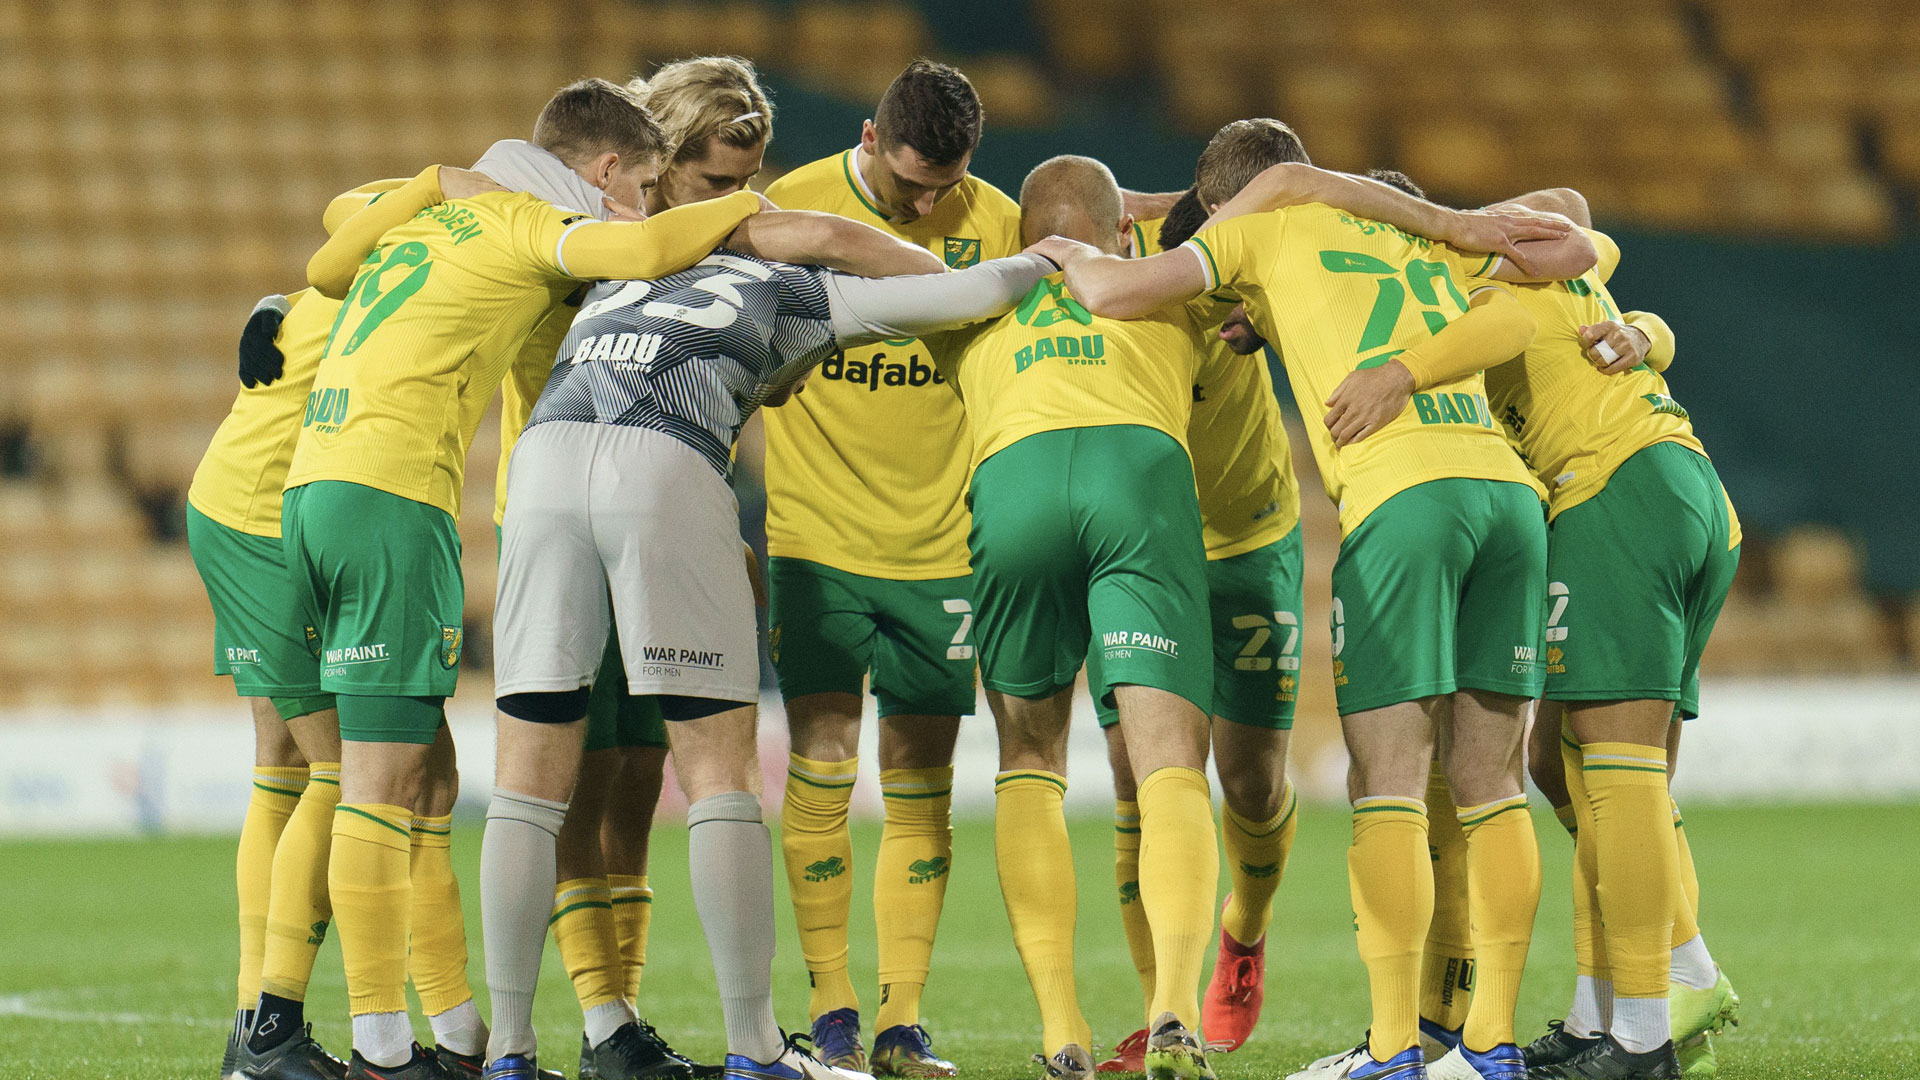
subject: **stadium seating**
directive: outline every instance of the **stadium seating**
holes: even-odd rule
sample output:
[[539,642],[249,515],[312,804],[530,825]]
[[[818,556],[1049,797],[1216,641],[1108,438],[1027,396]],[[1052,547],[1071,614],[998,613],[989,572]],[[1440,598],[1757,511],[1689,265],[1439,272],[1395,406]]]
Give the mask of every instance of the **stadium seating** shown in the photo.
[[[11,211],[0,223],[10,258],[0,262],[0,440],[26,433],[0,482],[0,707],[97,701],[195,699],[228,694],[208,673],[211,617],[180,536],[182,497],[202,449],[233,397],[234,337],[257,295],[297,288],[327,198],[367,178],[411,174],[426,160],[469,161],[499,134],[522,132],[552,88],[587,71],[617,77],[647,62],[712,51],[746,54],[782,77],[850,100],[870,101],[908,59],[937,47],[918,8],[901,0],[808,0],[776,5],[739,0],[577,0],[559,17],[540,4],[470,0],[456,19],[429,2],[123,0],[51,5],[1,1],[0,169]],[[1874,0],[1837,12],[1784,0],[1624,0],[1601,8],[1384,0],[1220,0],[1201,9],[1173,0],[1037,0],[1035,52],[966,62],[997,124],[1046,126],[1055,87],[1081,85],[1141,97],[1144,67],[1174,124],[1198,134],[1239,115],[1274,113],[1296,123],[1319,161],[1342,168],[1397,163],[1441,195],[1472,202],[1551,183],[1580,185],[1617,217],[1691,227],[1878,237],[1894,226],[1893,191],[1920,188],[1920,16],[1909,3]],[[1770,578],[1745,573],[1709,661],[1718,670],[1874,670],[1899,661],[1893,627],[1860,593],[1858,566],[1841,540],[1794,535],[1776,546]],[[471,660],[484,659],[495,569],[491,517],[495,428],[482,426],[463,517]],[[1309,581],[1324,584],[1332,539],[1330,509],[1308,476]]]

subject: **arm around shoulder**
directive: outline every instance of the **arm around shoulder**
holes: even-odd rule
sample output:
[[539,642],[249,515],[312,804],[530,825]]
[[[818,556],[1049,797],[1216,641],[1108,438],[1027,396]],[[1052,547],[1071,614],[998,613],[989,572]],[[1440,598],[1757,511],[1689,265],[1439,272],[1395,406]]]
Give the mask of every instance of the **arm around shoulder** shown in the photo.
[[1627,312],[1622,319],[1625,324],[1642,332],[1649,340],[1649,349],[1644,359],[1645,363],[1656,372],[1663,372],[1670,366],[1676,355],[1676,339],[1673,331],[1659,314],[1643,311]]
[[824,266],[845,273],[866,277],[939,274],[947,268],[941,259],[931,252],[867,225],[837,215],[813,211],[771,211],[748,218],[727,238],[726,247],[773,261]]
[[685,205],[639,221],[581,221],[569,226],[556,242],[555,257],[564,275],[578,280],[657,279],[695,264],[719,247],[741,223],[762,210],[762,196],[747,190],[717,199]]
[[1416,389],[1422,389],[1461,378],[1506,362],[1522,354],[1531,343],[1538,327],[1535,319],[1515,297],[1501,289],[1487,288],[1475,294],[1469,310],[1429,339],[1400,353],[1395,359],[1413,375]]
[[307,269],[308,282],[318,293],[336,300],[345,298],[360,267],[368,255],[378,248],[381,237],[391,228],[404,223],[426,208],[444,200],[439,181],[439,168],[430,166],[408,182],[347,218],[310,260]]

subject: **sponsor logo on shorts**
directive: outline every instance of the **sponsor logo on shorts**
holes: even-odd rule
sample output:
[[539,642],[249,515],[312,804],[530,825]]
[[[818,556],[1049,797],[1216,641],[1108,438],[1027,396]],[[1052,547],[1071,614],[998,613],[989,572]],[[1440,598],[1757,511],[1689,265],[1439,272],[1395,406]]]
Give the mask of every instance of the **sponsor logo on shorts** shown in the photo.
[[330,667],[343,668],[347,666],[384,662],[391,658],[386,643],[374,643],[325,650],[324,663]]
[[225,649],[226,659],[229,665],[240,666],[258,666],[262,663],[260,649],[230,646]]
[[812,863],[804,868],[805,879],[814,882],[823,882],[843,874],[847,868],[844,860],[837,856],[832,857]]
[[1532,646],[1513,646],[1513,661],[1511,665],[1511,672],[1515,674],[1530,674],[1534,669],[1536,662],[1536,649]]
[[1548,647],[1546,654],[1547,673],[1556,675],[1565,674],[1567,669],[1564,660],[1564,652],[1558,645]]
[[770,658],[776,664],[780,661],[782,636],[782,628],[780,624],[774,624],[769,631],[768,641]]
[[322,653],[320,637],[316,628],[310,625],[303,626],[305,642],[314,659],[320,659]]
[[1297,691],[1297,678],[1291,674],[1281,675],[1278,681],[1278,689],[1275,696],[1275,701],[1288,702],[1296,701]]
[[909,867],[910,874],[908,884],[925,884],[946,876],[950,865],[949,859],[940,855],[930,859],[915,860]]
[[642,675],[681,678],[684,669],[693,669],[705,671],[722,671],[725,665],[725,653],[675,647],[649,645],[642,648]]
[[1178,643],[1172,639],[1160,635],[1138,631],[1108,631],[1101,634],[1105,659],[1124,659],[1132,656],[1134,650],[1141,650],[1178,659]]
[[452,670],[458,666],[463,644],[463,629],[459,626],[442,624],[442,639],[438,659],[443,669]]

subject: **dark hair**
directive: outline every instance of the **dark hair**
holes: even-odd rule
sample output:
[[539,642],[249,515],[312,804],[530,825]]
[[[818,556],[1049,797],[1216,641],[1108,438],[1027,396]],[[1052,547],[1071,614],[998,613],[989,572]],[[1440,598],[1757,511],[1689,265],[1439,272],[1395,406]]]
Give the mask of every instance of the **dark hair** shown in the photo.
[[628,161],[659,157],[666,146],[665,136],[638,97],[625,88],[598,77],[579,80],[557,91],[540,113],[534,128],[534,143],[575,168],[604,153],[613,152]]
[[874,122],[881,148],[890,149],[903,145],[915,150],[929,165],[948,166],[963,159],[978,146],[983,126],[983,112],[978,95],[967,77],[954,67],[919,58],[910,64],[888,87],[877,106]]
[[1162,250],[1170,250],[1184,243],[1193,236],[1210,216],[1209,211],[1201,202],[1196,188],[1190,188],[1168,209],[1157,238]]
[[1311,164],[1300,138],[1288,125],[1269,117],[1231,122],[1216,132],[1200,155],[1196,170],[1196,187],[1203,205],[1216,206],[1227,201],[1267,168],[1283,163]]
[[1426,193],[1413,180],[1404,173],[1396,170],[1375,168],[1368,171],[1366,176],[1417,198],[1426,199]]

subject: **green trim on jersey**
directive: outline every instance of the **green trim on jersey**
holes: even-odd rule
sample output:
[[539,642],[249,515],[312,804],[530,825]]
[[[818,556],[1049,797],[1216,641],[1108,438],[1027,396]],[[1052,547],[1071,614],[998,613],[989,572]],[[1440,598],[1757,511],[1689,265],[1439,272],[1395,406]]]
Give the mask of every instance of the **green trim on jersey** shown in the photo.
[[851,149],[843,153],[842,165],[846,180],[854,195],[863,206],[885,222],[891,222],[890,216],[877,207],[869,200],[860,183],[859,179],[854,176],[854,158],[856,151]]

